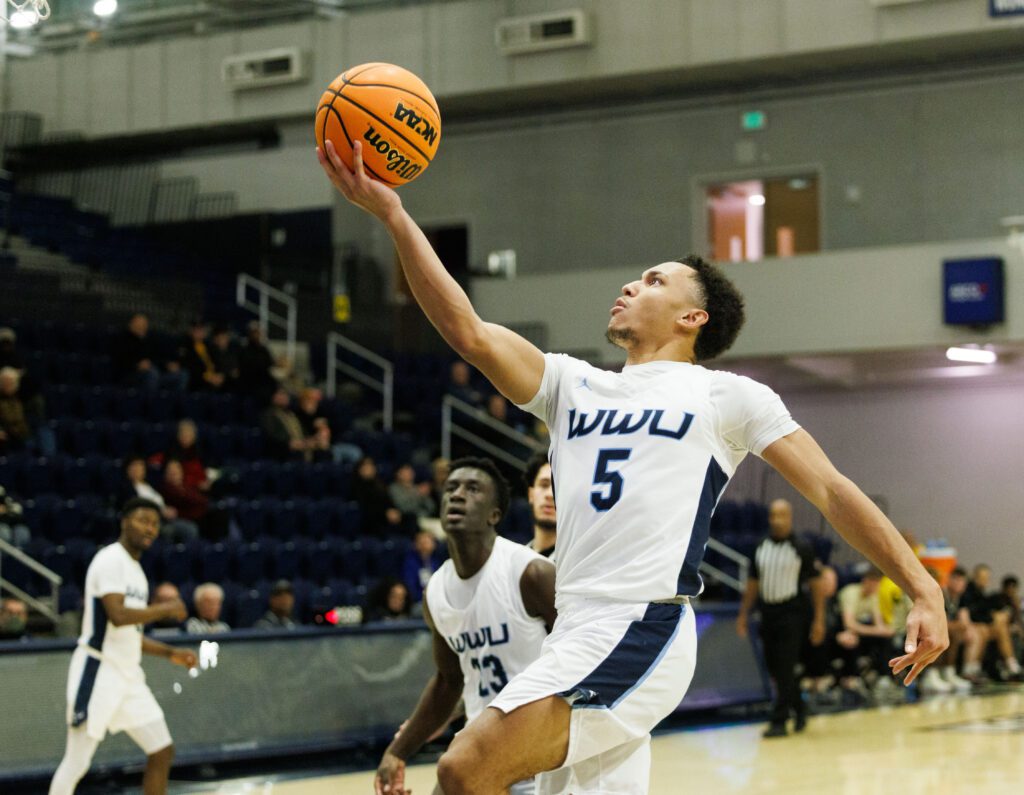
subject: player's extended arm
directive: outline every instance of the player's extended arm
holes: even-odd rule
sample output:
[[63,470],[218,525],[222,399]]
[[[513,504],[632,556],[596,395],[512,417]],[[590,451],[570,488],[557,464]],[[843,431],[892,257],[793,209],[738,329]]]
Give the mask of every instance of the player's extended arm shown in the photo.
[[483,321],[477,314],[465,292],[447,271],[422,231],[404,209],[397,192],[366,175],[362,167],[361,142],[354,142],[353,170],[349,170],[336,153],[332,143],[327,141],[327,153],[317,150],[319,162],[332,183],[349,201],[375,216],[384,223],[396,246],[405,276],[418,303],[434,326],[457,353],[480,370],[503,395],[515,403],[526,403],[536,395],[540,387],[545,365],[543,354],[533,345],[507,328]]
[[549,634],[553,628],[557,615],[555,604],[555,567],[549,560],[534,560],[525,568],[520,579],[520,591],[524,606],[529,616],[542,618]]
[[426,598],[423,605],[425,619],[432,632],[433,655],[437,671],[428,682],[415,709],[403,729],[392,741],[384,753],[378,768],[375,781],[375,792],[379,795],[405,795],[404,776],[405,761],[419,750],[434,732],[446,725],[462,695],[463,685],[463,676],[457,655],[451,650],[434,625],[430,616]]
[[758,579],[752,576],[748,576],[744,592],[742,596],[738,614],[736,621],[736,630],[739,637],[744,638],[748,637],[748,618],[756,603],[758,594],[759,584]]
[[142,608],[131,608],[124,606],[125,594],[111,593],[102,596],[102,603],[109,621],[117,627],[136,624],[145,624],[164,619],[171,619],[177,621],[183,621],[187,616],[187,610],[183,602],[179,599],[152,605]]
[[174,647],[143,635],[142,642],[142,653],[165,658],[174,664],[193,669],[197,664],[197,658],[194,652],[188,649],[182,649]]
[[809,501],[816,506],[845,540],[877,565],[909,595],[915,604],[908,615],[905,654],[890,661],[894,675],[910,667],[905,683],[909,684],[948,647],[949,642],[942,592],[937,582],[931,577],[892,524],[879,509],[852,481],[840,474],[811,436],[805,430],[798,430],[772,443],[761,453],[764,460],[776,469]]

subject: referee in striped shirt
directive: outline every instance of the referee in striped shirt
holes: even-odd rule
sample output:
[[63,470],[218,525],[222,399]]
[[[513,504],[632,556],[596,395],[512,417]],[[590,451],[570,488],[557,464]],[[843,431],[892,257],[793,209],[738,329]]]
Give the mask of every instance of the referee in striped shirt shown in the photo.
[[793,506],[786,500],[776,499],[769,507],[770,535],[757,546],[737,619],[737,634],[747,638],[749,614],[756,602],[761,614],[760,630],[766,665],[776,687],[776,696],[765,737],[787,736],[786,722],[791,715],[795,718],[794,731],[802,731],[806,725],[806,707],[801,698],[796,668],[807,638],[815,647],[823,642],[825,630],[824,593],[821,588],[813,551],[808,544],[794,537],[792,532]]

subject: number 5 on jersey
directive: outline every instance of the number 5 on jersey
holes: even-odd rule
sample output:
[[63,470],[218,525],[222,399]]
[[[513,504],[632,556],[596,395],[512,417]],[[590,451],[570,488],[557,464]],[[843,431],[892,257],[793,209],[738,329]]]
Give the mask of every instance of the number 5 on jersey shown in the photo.
[[623,479],[616,467],[629,459],[632,449],[601,449],[598,454],[593,483],[601,488],[591,492],[591,503],[597,511],[602,512],[607,511],[615,505],[621,497],[623,485]]

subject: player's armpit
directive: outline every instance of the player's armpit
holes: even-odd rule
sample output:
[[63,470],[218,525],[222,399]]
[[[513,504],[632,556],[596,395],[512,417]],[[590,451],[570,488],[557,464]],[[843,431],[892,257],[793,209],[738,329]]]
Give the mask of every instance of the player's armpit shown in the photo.
[[545,370],[545,361],[543,353],[525,338],[505,327],[492,323],[481,323],[478,335],[462,353],[468,362],[478,368],[503,395],[514,403],[523,404],[533,399],[539,391]]

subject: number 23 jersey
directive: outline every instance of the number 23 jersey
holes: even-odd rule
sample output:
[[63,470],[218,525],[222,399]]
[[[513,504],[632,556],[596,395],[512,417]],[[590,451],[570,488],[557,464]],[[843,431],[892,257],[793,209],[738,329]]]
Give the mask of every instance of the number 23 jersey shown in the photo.
[[528,614],[522,600],[520,583],[524,570],[533,560],[549,561],[527,548],[498,536],[486,564],[477,574],[466,580],[460,579],[450,558],[431,576],[426,589],[426,602],[434,627],[459,658],[464,680],[463,689],[467,720],[475,718],[513,677],[538,658],[547,632],[543,619]]
[[621,373],[606,371],[565,355],[548,353],[540,391],[524,408],[547,423],[551,439],[550,456],[558,516],[557,593],[560,610],[568,597],[647,602],[697,595],[703,588],[698,569],[708,538],[711,515],[726,484],[748,452],[759,455],[770,443],[799,429],[778,395],[766,386],[745,377],[682,362],[658,361],[624,367]]

